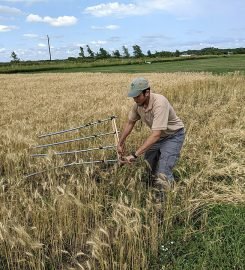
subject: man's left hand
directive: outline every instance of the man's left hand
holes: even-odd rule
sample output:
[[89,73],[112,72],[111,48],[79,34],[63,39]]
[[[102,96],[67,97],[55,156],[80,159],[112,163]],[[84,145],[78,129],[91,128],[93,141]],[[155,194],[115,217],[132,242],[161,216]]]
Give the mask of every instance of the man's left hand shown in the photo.
[[136,158],[132,155],[128,155],[130,156],[123,157],[121,158],[120,163],[123,164],[131,164],[136,161]]

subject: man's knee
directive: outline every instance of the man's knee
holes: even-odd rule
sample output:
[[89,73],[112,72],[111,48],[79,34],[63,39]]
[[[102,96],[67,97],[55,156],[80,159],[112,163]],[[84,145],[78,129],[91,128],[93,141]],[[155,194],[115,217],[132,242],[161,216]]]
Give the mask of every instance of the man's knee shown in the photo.
[[155,188],[159,189],[157,190],[165,191],[170,190],[173,185],[174,182],[173,179],[169,179],[166,175],[162,173],[158,173],[156,178],[155,181],[155,185],[154,183]]
[[[160,175],[164,175],[165,179],[166,178],[170,181],[174,181],[173,170],[173,169],[176,164],[178,159],[178,155],[170,155],[168,156],[164,156],[164,158],[160,159],[159,163],[159,167],[158,172]],[[161,176],[162,177],[163,179],[163,176]]]

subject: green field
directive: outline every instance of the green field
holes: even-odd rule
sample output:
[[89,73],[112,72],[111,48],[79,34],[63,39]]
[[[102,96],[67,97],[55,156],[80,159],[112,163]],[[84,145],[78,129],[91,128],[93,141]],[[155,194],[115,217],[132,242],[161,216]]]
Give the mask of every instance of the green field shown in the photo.
[[[156,59],[125,59],[123,60],[119,59],[101,60],[86,62],[55,61],[47,62],[34,62],[10,64],[4,64],[0,65],[0,73],[29,73],[38,72],[93,72],[124,73],[169,72],[201,72],[224,73],[237,71],[244,72],[245,70],[245,55],[231,55],[229,56],[209,56],[168,58]],[[144,63],[146,61],[151,62],[151,64]]]
[[224,73],[228,72],[241,71],[245,72],[245,56],[234,56],[230,57],[225,57],[202,59],[198,59],[188,60],[188,59],[177,61],[161,62],[149,64],[122,65],[114,66],[86,68],[78,68],[72,71],[99,72],[127,72],[131,73],[154,72],[203,72]]

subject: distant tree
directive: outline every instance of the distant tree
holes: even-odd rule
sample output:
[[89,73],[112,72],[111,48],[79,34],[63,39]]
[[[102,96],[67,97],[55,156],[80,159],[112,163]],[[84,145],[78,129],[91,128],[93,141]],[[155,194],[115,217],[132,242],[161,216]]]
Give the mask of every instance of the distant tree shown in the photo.
[[132,46],[133,48],[133,53],[134,57],[139,58],[139,57],[143,57],[144,55],[142,52],[141,47],[138,45],[134,45]]
[[12,61],[15,62],[19,62],[20,60],[15,52],[13,51],[11,54]]
[[120,52],[118,51],[120,50],[116,50],[112,52],[112,56],[116,58],[120,58],[121,56]]
[[87,50],[89,57],[94,58],[95,54],[91,49],[88,44],[87,46],[86,44]]
[[98,53],[96,54],[96,58],[101,59],[105,59],[110,57],[112,56],[108,53],[110,52],[107,52],[104,48],[100,48]]
[[170,57],[174,56],[174,53],[172,52],[166,51],[162,51],[160,52],[156,51],[154,55],[156,57]]
[[181,51],[177,50],[175,52],[175,57],[179,57],[180,56],[180,52]]
[[122,48],[123,52],[123,57],[128,58],[130,57],[130,55],[128,50],[129,49],[125,47],[127,46],[123,46]]
[[67,60],[70,61],[76,61],[78,59],[75,57],[68,57]]
[[152,57],[152,54],[150,50],[149,51],[148,49],[147,54],[148,57]]
[[79,55],[81,58],[85,58],[84,50],[83,47],[80,47],[80,50]]
[[230,54],[231,52],[235,54],[245,54],[245,48],[238,48],[234,49],[229,49]]

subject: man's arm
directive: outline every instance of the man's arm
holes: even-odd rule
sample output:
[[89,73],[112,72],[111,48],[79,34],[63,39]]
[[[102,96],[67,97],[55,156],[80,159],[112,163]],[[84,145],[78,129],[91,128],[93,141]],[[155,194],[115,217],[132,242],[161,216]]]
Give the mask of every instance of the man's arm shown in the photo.
[[130,163],[136,159],[137,157],[141,155],[147,150],[155,143],[159,140],[161,135],[161,131],[155,130],[154,130],[141,146],[140,146],[134,154],[126,157],[127,162]]
[[128,121],[125,125],[123,131],[121,135],[118,143],[117,150],[120,155],[123,153],[123,149],[125,141],[127,137],[131,132],[136,122],[134,121],[128,120]]
[[161,131],[155,130],[154,130],[141,146],[140,146],[136,152],[135,151],[136,156],[140,156],[141,155],[147,150],[155,143],[159,140],[161,135]]

